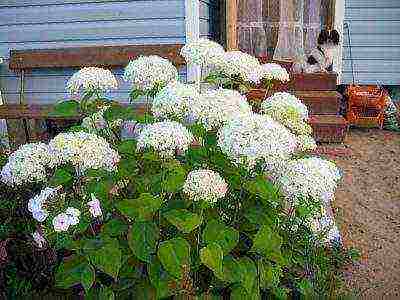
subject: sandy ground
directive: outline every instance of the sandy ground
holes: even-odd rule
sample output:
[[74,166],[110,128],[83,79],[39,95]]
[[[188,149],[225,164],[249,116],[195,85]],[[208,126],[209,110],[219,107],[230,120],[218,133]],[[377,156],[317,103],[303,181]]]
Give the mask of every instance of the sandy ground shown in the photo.
[[373,129],[351,129],[343,145],[335,145],[323,146],[328,157],[335,160],[345,173],[343,181],[337,192],[334,210],[337,222],[343,235],[345,245],[359,249],[362,255],[361,262],[346,272],[347,286],[353,290],[358,299],[400,299],[400,134]]

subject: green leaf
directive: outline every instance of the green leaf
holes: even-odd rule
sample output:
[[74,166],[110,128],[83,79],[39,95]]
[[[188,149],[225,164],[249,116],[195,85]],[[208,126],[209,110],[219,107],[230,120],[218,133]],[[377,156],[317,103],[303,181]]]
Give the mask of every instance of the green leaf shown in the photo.
[[85,299],[88,300],[114,300],[115,298],[115,296],[113,291],[111,288],[103,286],[98,287],[97,285],[96,287],[90,290],[89,293],[85,294]]
[[239,285],[235,285],[232,289],[230,300],[260,300],[261,298],[259,289],[256,284],[250,293],[246,289]]
[[254,286],[256,285],[257,275],[257,270],[256,266],[252,260],[247,257],[243,257],[238,260],[238,264],[241,271],[241,285],[244,287],[248,294],[252,294]]
[[160,197],[155,197],[148,193],[142,193],[139,198],[135,199],[129,199],[121,201],[116,203],[116,207],[121,213],[130,218],[139,221],[149,220],[153,217],[154,213],[158,211],[162,205],[162,201]]
[[58,269],[55,278],[57,288],[67,289],[77,284],[81,284],[87,292],[91,287],[95,279],[95,272],[94,268],[90,265],[84,257],[80,256],[76,256],[61,263]]
[[224,254],[228,254],[237,244],[239,240],[239,232],[235,229],[231,227],[227,226],[223,223],[216,220],[210,220],[207,224],[203,232],[202,237],[206,244],[210,244],[215,243],[219,244],[222,249]]
[[174,225],[180,230],[185,233],[189,233],[199,226],[202,222],[202,220],[200,216],[185,209],[175,209],[168,211],[162,215],[168,220],[168,221]]
[[179,285],[162,267],[161,263],[157,258],[153,258],[151,263],[147,266],[149,267],[148,271],[151,284],[154,286],[157,292],[157,299],[165,298],[174,295],[175,292],[172,287]]
[[259,253],[271,258],[275,258],[276,255],[280,256],[280,248],[282,243],[282,239],[280,235],[268,225],[263,225],[259,230],[253,239],[253,245],[251,251]]
[[54,106],[53,111],[49,113],[49,116],[64,117],[76,117],[80,115],[80,105],[77,101],[71,100],[67,101],[65,101],[58,103]]
[[162,188],[163,191],[167,192],[172,193],[180,191],[183,186],[186,179],[186,172],[182,165],[178,162],[177,161],[173,161],[163,165],[162,180],[161,184]]
[[190,263],[190,244],[184,239],[179,237],[172,239],[168,240],[161,243],[158,250],[158,257],[166,271],[174,277],[180,279],[183,277],[183,272],[185,267],[189,269]]
[[121,260],[122,254],[120,248],[119,250],[119,245],[118,240],[114,239],[110,239],[106,241],[102,247],[90,252],[89,257],[92,264],[105,273],[111,276],[116,279],[118,275],[119,270],[121,266]]
[[272,183],[262,176],[258,176],[258,177],[252,180],[245,182],[244,186],[246,190],[255,195],[260,197],[262,199],[273,202],[277,200],[278,194],[278,190]]
[[50,180],[50,185],[54,186],[54,187],[62,185],[63,186],[69,184],[73,179],[73,175],[72,175],[64,168],[60,168],[56,170],[54,174]]
[[119,219],[111,219],[109,222],[105,223],[103,227],[102,228],[103,233],[109,236],[114,237],[120,236],[126,233],[128,229],[128,225],[123,221]]
[[252,224],[259,225],[268,225],[272,226],[273,224],[273,218],[277,216],[270,214],[267,210],[262,207],[256,206],[252,206],[254,207],[251,207],[246,211],[244,215],[246,219],[250,221]]
[[260,287],[264,289],[273,289],[278,288],[278,287],[280,283],[280,279],[282,276],[282,267],[273,265],[268,261],[264,259],[263,259],[258,261],[258,270],[260,278]]
[[133,155],[136,153],[136,145],[137,145],[136,141],[132,139],[129,139],[122,142],[118,145],[118,151],[120,154]]
[[139,98],[139,97],[144,95],[144,92],[138,89],[135,89],[131,91],[129,95],[131,101],[133,101]]
[[128,238],[128,242],[131,249],[137,258],[143,261],[147,262],[151,262],[151,255],[156,252],[156,248],[159,238],[159,229],[153,222],[147,221],[149,222],[136,222],[132,227],[129,233]]
[[136,115],[134,108],[130,107],[123,106],[119,103],[115,103],[109,107],[104,113],[104,117],[107,121],[111,121],[119,119],[126,120],[131,120],[135,119]]
[[224,278],[223,271],[223,252],[221,247],[217,244],[216,243],[212,243],[205,247],[200,250],[200,258],[201,262],[213,271],[216,277],[222,279]]
[[156,290],[150,284],[146,282],[142,282],[142,283],[135,285],[135,290],[134,297],[131,299],[150,300],[155,300],[157,299],[156,294]]
[[233,283],[238,283],[241,281],[242,275],[240,266],[235,258],[231,256],[225,256],[223,262],[223,272],[224,278],[222,279],[226,282]]

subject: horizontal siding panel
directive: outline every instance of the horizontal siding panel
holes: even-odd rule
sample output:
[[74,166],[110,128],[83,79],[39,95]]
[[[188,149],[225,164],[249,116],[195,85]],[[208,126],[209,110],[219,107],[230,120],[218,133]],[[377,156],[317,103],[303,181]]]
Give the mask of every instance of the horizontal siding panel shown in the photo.
[[345,2],[346,8],[395,8],[399,8],[400,6],[400,1],[396,0],[346,0]]
[[33,41],[25,43],[0,43],[0,56],[9,57],[9,50],[45,49],[53,49],[70,47],[91,46],[99,45],[103,46],[124,45],[141,45],[164,44],[181,44],[185,43],[185,36],[178,36],[153,37],[129,38],[112,38],[106,39],[100,37],[96,39],[86,40],[74,40],[52,41],[47,42],[39,41]]
[[[40,6],[57,5],[72,4],[95,3],[109,3],[128,2],[130,1],[134,2],[139,0],[2,0],[0,6],[0,8],[24,7],[31,6]],[[167,2],[171,0],[169,0],[157,0]],[[146,0],[151,2],[154,1],[158,1],[156,0]]]
[[71,41],[78,40],[93,40],[115,38],[127,38],[150,37],[170,37],[183,36],[184,20],[163,20],[154,20],[106,22],[87,23],[85,22],[80,23],[64,24],[35,25],[29,26],[11,26],[8,28],[0,28],[0,43],[9,43],[38,42],[42,41],[45,42],[63,41],[67,40]]
[[352,33],[370,35],[385,35],[392,34],[392,35],[396,34],[400,35],[400,17],[398,21],[370,21],[366,20],[364,21],[358,20],[360,21],[353,20],[347,21],[350,26],[350,32]]
[[0,26],[22,24],[49,23],[58,23],[101,21],[124,20],[132,20],[155,19],[160,18],[164,19],[179,18],[184,18],[184,2],[179,0],[177,1],[169,1],[167,6],[165,1],[140,1],[116,3],[68,5],[41,7],[12,8],[0,9]]
[[348,20],[357,21],[376,20],[387,21],[400,20],[400,3],[398,8],[367,8],[363,7],[357,8],[349,8],[345,10],[345,19]]
[[[363,84],[375,84],[396,85],[400,85],[400,73],[390,74],[392,73],[356,73],[355,79],[356,83]],[[352,83],[352,77],[351,73],[342,73],[341,83],[345,84],[349,84]]]
[[[386,46],[393,47],[400,47],[400,34],[398,35],[385,34],[377,35],[367,34],[355,32],[352,32],[351,37],[353,47],[354,46],[363,46],[367,47],[369,46],[373,47],[377,46],[388,47]],[[348,44],[348,38],[346,33],[344,37],[343,36],[344,41],[344,45],[347,46]]]
[[[366,46],[364,47],[353,47],[352,52],[353,58],[361,59],[365,59],[388,60],[388,61],[395,60],[400,60],[400,47],[372,47]],[[345,47],[343,53],[343,59],[350,59],[350,51],[348,47]]]
[[[364,60],[354,59],[354,68],[356,72],[367,73],[367,72],[374,73],[397,73],[400,69],[400,61],[372,60]],[[351,72],[351,60],[343,60],[343,72]]]

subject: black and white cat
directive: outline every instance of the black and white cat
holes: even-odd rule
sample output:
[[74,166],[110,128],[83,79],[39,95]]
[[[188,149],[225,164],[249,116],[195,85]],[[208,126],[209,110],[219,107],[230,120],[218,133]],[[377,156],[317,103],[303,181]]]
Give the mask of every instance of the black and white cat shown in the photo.
[[292,70],[295,73],[310,73],[325,72],[329,72],[333,71],[333,66],[334,54],[340,42],[340,36],[337,30],[322,30],[319,35],[317,42],[318,46],[312,50],[309,56],[302,61],[297,62],[293,65]]

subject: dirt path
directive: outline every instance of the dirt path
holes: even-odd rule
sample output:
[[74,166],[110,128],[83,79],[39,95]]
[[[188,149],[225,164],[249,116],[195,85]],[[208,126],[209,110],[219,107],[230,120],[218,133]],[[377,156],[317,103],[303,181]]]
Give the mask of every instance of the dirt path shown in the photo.
[[[336,194],[335,209],[336,218],[344,238],[345,245],[354,247],[360,250],[362,254],[362,260],[357,266],[346,272],[347,283],[349,288],[353,289],[359,298],[368,299],[400,299],[400,134],[386,131],[357,129],[350,131],[344,146],[329,146],[331,153],[330,158],[334,159],[345,174],[344,179]],[[336,157],[331,155],[337,153]]]

